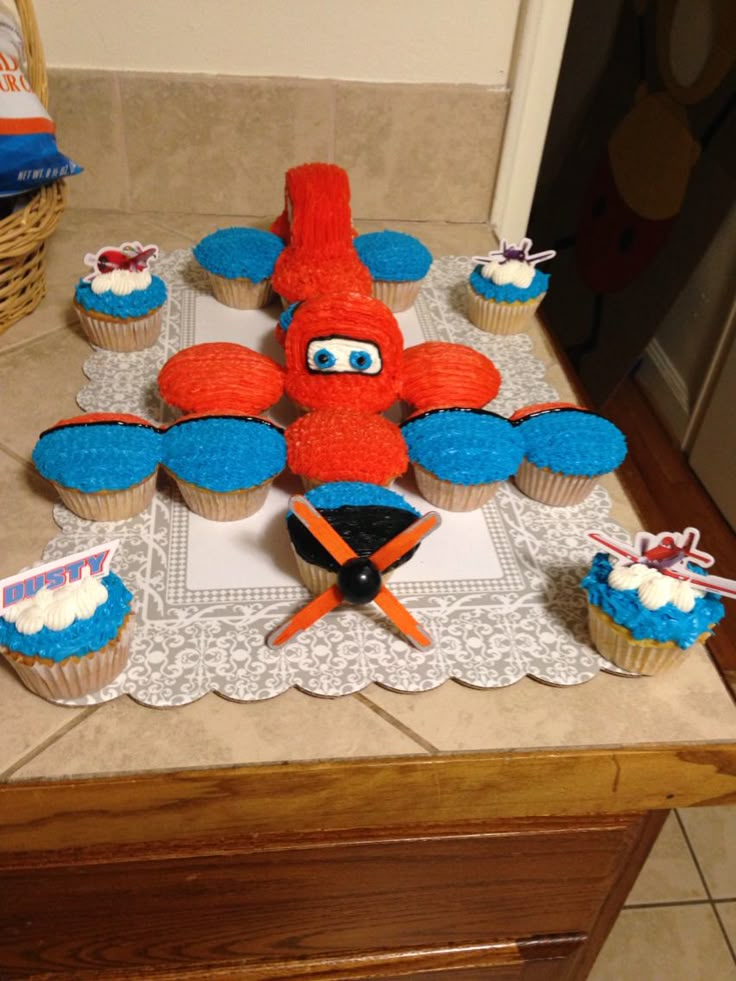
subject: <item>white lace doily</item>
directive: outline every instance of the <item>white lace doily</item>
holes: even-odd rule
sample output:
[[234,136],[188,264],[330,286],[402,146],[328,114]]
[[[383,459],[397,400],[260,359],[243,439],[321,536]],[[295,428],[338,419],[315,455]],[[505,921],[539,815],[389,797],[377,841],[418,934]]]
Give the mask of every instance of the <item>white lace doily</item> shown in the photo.
[[[135,594],[138,620],[128,669],[103,691],[68,704],[95,704],[127,693],[143,704],[160,707],[186,704],[212,691],[239,702],[272,697],[294,686],[318,696],[335,696],[355,692],[374,682],[402,692],[429,690],[452,678],[479,689],[506,686],[527,675],[552,685],[582,684],[610,666],[589,647],[584,594],[578,586],[594,552],[584,533],[592,527],[624,539],[628,537],[609,517],[610,501],[600,486],[579,506],[559,510],[530,501],[507,483],[481,511],[461,515],[443,512],[443,525],[392,578],[390,588],[422,623],[436,642],[428,652],[415,651],[374,607],[338,609],[278,651],[268,649],[263,638],[309,598],[291,557],[285,519],[288,495],[300,489],[292,476],[278,479],[263,510],[245,521],[224,524],[206,521],[188,511],[174,490],[162,481],[151,509],[132,519],[116,523],[85,522],[58,504],[53,514],[62,531],[46,548],[47,560],[114,538],[121,539],[114,567]],[[278,358],[272,335],[278,310],[235,311],[214,302],[188,251],[164,255],[155,270],[169,283],[170,299],[160,339],[152,349],[127,355],[96,349],[83,369],[90,380],[77,397],[83,410],[136,413],[158,423],[170,418],[157,393],[156,378],[163,363],[177,350],[203,340],[237,340]],[[435,261],[415,309],[398,317],[409,343],[435,338],[471,345],[490,356],[502,372],[503,386],[491,408],[506,416],[522,405],[557,398],[525,334],[497,337],[475,329],[464,316],[462,293],[470,267],[467,258],[449,257]],[[408,479],[395,487],[423,510],[429,510]],[[288,407],[278,406],[274,418],[288,422]]]

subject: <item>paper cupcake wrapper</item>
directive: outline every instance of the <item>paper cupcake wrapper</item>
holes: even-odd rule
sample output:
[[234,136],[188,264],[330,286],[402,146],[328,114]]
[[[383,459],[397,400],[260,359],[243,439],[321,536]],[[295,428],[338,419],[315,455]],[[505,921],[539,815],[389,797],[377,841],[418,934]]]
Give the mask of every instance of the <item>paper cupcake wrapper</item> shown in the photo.
[[[318,595],[337,583],[337,574],[331,571],[303,559],[292,545],[292,549],[296,562],[299,574],[304,584],[314,595]],[[387,572],[382,573],[382,582],[387,583],[391,578],[395,570],[391,569]]]
[[121,353],[128,353],[145,349],[151,347],[159,337],[162,319],[163,308],[160,307],[141,318],[122,320],[100,317],[76,304],[75,309],[84,332],[89,341],[97,347]]
[[402,312],[411,308],[417,299],[423,280],[398,282],[379,280],[374,280],[372,288],[373,297],[381,301],[393,312]]
[[597,477],[573,476],[555,473],[547,468],[541,468],[524,459],[513,478],[519,490],[532,499],[551,506],[570,506],[580,503],[591,493],[597,482]]
[[414,462],[413,467],[418,488],[423,497],[430,503],[445,510],[460,512],[470,511],[480,508],[492,498],[497,491],[500,481],[471,485],[462,485],[439,479],[429,471]]
[[156,471],[143,481],[129,488],[111,491],[92,492],[88,493],[61,485],[53,481],[52,483],[64,505],[80,517],[87,520],[102,521],[115,521],[129,518],[138,514],[150,505],[156,489]]
[[545,295],[544,293],[533,299],[523,302],[518,301],[511,303],[498,302],[481,297],[468,283],[467,294],[467,314],[470,321],[480,329],[493,334],[506,335],[517,333],[523,331],[536,311]]
[[601,655],[621,668],[642,675],[653,675],[681,664],[693,650],[694,645],[685,650],[672,643],[647,642],[634,640],[626,629],[615,624],[608,615],[593,605],[589,605],[589,626],[593,644]]
[[214,297],[219,302],[229,307],[240,309],[257,309],[267,306],[273,297],[270,277],[257,283],[245,278],[230,279],[216,275],[208,271],[208,275]]
[[172,474],[172,475],[188,508],[206,519],[225,522],[244,519],[256,513],[265,502],[273,480],[268,480],[257,486],[228,492],[216,492],[188,482]]
[[57,662],[41,658],[29,658],[5,648],[0,649],[23,683],[28,689],[47,699],[75,699],[100,690],[114,680],[125,668],[128,661],[130,644],[134,628],[134,617],[128,614],[116,637],[100,650],[80,657],[73,656]]

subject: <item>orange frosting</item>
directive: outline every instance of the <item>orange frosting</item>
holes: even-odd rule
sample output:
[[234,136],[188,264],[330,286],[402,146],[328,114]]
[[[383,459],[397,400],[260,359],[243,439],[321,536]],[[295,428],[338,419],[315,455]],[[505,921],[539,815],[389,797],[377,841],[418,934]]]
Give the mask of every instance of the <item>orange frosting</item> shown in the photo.
[[197,345],[178,352],[163,367],[158,378],[159,391],[166,402],[188,413],[234,412],[257,415],[277,402],[283,392],[283,369],[268,357],[235,343],[217,342]]
[[398,427],[382,416],[342,409],[324,409],[307,414],[294,422],[286,431],[287,464],[294,473],[317,481],[358,481],[377,484],[387,484],[405,472],[408,466],[408,455],[403,437]]
[[515,411],[509,418],[512,422],[540,412],[556,409],[575,409],[581,411],[589,411],[584,408],[573,403],[561,401],[552,401],[544,403],[538,403],[523,407]]
[[350,208],[350,187],[347,173],[335,164],[309,163],[286,171],[286,189],[287,209],[271,226],[271,231],[283,238],[288,244],[277,260],[272,277],[273,288],[290,303],[329,292],[350,291],[372,294],[372,278],[367,268],[360,260],[353,244],[353,232]]
[[419,344],[405,351],[401,397],[418,410],[425,410],[448,406],[463,408],[481,408],[497,396],[501,383],[501,376],[494,363],[483,354],[467,346],[447,342],[433,341]]

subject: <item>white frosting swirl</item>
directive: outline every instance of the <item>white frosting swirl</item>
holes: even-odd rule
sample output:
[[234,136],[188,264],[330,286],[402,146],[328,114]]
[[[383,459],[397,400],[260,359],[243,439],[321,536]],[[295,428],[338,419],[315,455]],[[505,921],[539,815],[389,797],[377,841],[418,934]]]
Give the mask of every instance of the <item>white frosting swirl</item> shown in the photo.
[[535,275],[535,268],[524,261],[512,259],[501,261],[492,261],[483,265],[480,270],[480,274],[484,278],[492,280],[495,284],[501,286],[509,284],[521,289],[525,289],[529,287]]
[[32,597],[23,600],[3,611],[4,619],[14,624],[19,633],[28,635],[37,633],[44,627],[54,631],[60,631],[67,628],[76,620],[82,620],[90,618],[100,606],[106,602],[108,594],[106,588],[98,577],[87,576],[79,580],[65,585],[53,590],[42,588]]
[[125,296],[131,293],[147,289],[152,283],[152,274],[147,268],[139,271],[132,270],[116,269],[108,273],[98,274],[91,282],[91,290],[97,295],[111,292],[117,296]]
[[637,590],[639,600],[646,609],[656,610],[670,603],[683,612],[688,613],[693,609],[697,598],[704,595],[703,591],[686,581],[662,574],[658,569],[640,563],[629,565],[617,564],[608,576],[608,585],[617,591]]

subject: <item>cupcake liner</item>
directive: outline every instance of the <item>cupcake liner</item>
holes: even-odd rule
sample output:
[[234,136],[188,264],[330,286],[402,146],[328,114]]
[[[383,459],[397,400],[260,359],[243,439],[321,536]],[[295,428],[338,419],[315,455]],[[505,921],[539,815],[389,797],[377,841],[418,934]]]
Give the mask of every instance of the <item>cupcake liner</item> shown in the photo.
[[208,275],[213,294],[217,301],[227,306],[238,309],[255,309],[267,306],[271,301],[273,296],[270,277],[260,282],[254,282],[246,278],[239,278],[231,279],[217,275],[208,271]]
[[187,507],[201,516],[210,520],[227,522],[244,519],[256,513],[264,504],[273,480],[268,480],[256,486],[227,492],[216,492],[188,482],[172,474]]
[[64,505],[80,517],[87,520],[102,521],[116,521],[132,517],[138,514],[150,505],[156,489],[156,470],[149,477],[137,484],[121,490],[94,492],[85,492],[74,488],[66,487],[53,481],[52,483]]
[[4,648],[0,649],[27,688],[46,699],[74,699],[98,691],[113,681],[124,669],[128,663],[130,644],[134,627],[133,614],[128,614],[116,636],[104,648],[80,657],[72,656],[58,662],[42,658],[32,658]]
[[82,328],[88,340],[97,347],[121,353],[128,353],[145,349],[151,347],[159,337],[162,319],[163,306],[158,308],[139,318],[127,319],[117,319],[101,315],[75,304],[75,309]]
[[628,630],[618,625],[605,613],[597,607],[589,604],[589,626],[593,644],[601,655],[621,668],[642,675],[652,675],[672,668],[684,662],[694,645],[685,650],[672,642],[640,641],[634,639]]
[[578,504],[587,498],[597,483],[597,477],[567,475],[556,473],[546,468],[541,468],[524,459],[514,477],[517,488],[530,498],[548,505],[560,507]]
[[418,464],[414,463],[413,467],[418,488],[423,497],[430,503],[445,510],[460,512],[470,511],[481,507],[491,499],[497,491],[500,481],[470,485],[463,485],[440,479]]
[[[301,557],[292,544],[292,549],[300,576],[305,585],[314,595],[318,595],[336,584],[338,574],[313,563],[307,561]],[[391,578],[395,570],[392,569],[381,574],[382,582],[387,583]]]
[[396,281],[374,280],[372,288],[373,297],[384,303],[393,312],[402,312],[411,308],[415,302],[419,293],[423,279],[418,280],[397,282]]
[[523,331],[540,304],[546,294],[542,293],[538,296],[525,302],[518,301],[510,303],[491,300],[482,297],[468,284],[467,292],[468,298],[467,314],[469,319],[476,327],[487,332],[500,335],[508,335]]

